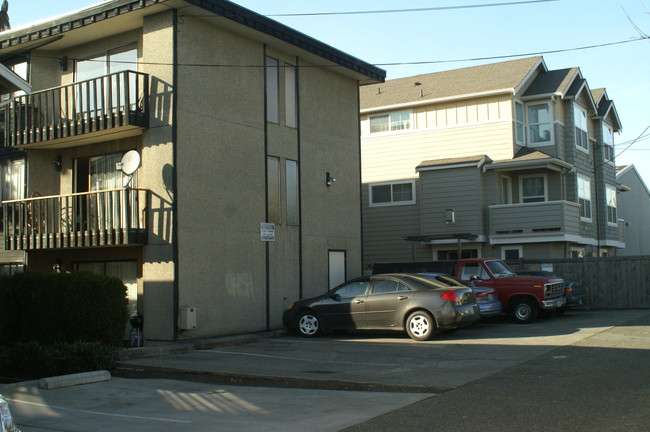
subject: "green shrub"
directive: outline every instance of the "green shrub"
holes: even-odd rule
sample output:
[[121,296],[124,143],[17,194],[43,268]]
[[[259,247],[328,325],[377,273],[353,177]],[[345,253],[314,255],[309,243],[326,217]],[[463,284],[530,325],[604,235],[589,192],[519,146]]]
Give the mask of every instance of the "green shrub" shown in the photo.
[[3,375],[23,380],[30,379],[37,379],[45,377],[98,370],[111,369],[113,362],[113,348],[96,342],[86,342],[64,343],[44,344],[34,341],[29,342],[22,342],[6,347],[4,354],[0,356],[0,366]]
[[126,288],[119,279],[90,273],[79,272],[64,274],[21,273],[0,279],[0,344],[10,345],[14,343],[36,341],[45,344],[83,342],[96,342],[111,346],[117,346],[121,343],[127,321],[127,307]]

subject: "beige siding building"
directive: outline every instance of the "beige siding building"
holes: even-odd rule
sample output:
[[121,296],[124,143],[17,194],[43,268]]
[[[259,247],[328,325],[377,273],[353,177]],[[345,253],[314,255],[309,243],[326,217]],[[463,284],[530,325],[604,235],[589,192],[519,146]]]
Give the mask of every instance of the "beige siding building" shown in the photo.
[[604,89],[590,90],[579,69],[549,70],[541,56],[398,79],[365,87],[361,91],[362,167],[364,234],[364,265],[369,266],[379,261],[452,259],[458,256],[475,257],[529,258],[613,255],[624,246],[622,223],[616,213],[616,195],[619,189],[615,176],[613,136],[621,127],[615,108]]
[[[128,287],[132,313],[143,314],[146,340],[180,340],[279,328],[283,310],[294,300],[326,291],[331,281],[361,274],[359,85],[382,82],[386,72],[233,3],[220,0],[114,0],[53,20],[0,34],[0,61],[7,66],[27,65],[32,94],[15,96],[4,107],[3,159],[25,161],[24,195],[3,201],[4,253],[25,253],[29,271],[95,271],[119,276]],[[326,181],[327,174],[337,179],[334,185]]]

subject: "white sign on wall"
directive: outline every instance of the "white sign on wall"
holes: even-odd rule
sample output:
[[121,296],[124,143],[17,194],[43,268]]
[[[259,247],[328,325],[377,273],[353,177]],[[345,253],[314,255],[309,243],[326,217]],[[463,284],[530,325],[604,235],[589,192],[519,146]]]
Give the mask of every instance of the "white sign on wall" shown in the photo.
[[260,237],[261,241],[267,242],[271,242],[275,241],[275,224],[273,223],[261,223],[260,226]]

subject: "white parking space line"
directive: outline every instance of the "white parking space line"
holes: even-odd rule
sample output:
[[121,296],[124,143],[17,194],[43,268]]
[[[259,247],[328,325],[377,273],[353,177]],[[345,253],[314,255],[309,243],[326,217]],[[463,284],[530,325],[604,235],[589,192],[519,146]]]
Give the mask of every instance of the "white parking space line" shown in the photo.
[[49,404],[25,401],[18,399],[10,398],[12,399],[7,398],[11,403],[34,406],[51,410],[62,410],[71,412],[95,415],[113,417],[136,419],[170,423],[187,424],[192,423],[192,421],[180,420],[166,418],[138,416],[109,413],[95,411],[85,410],[56,406]]
[[237,355],[255,357],[269,358],[283,360],[301,361],[313,363],[317,362],[320,363],[351,364],[355,365],[378,366],[389,366],[393,367],[400,366],[399,364],[383,363],[352,362],[336,360],[305,359],[300,358],[277,356],[250,353],[238,352],[215,350],[201,350],[196,352],[207,353],[213,353],[231,355]]

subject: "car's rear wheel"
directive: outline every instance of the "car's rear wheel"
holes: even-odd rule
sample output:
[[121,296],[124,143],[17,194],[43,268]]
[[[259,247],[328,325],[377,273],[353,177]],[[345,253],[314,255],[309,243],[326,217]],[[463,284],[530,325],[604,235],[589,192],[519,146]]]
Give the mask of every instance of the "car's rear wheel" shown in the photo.
[[537,318],[538,310],[536,302],[530,299],[526,298],[522,298],[515,301],[512,306],[512,315],[517,323],[525,324],[533,322]]
[[428,312],[422,311],[415,311],[407,318],[406,325],[407,334],[413,339],[419,341],[423,341],[431,339],[436,334],[436,324],[434,319]]
[[317,315],[312,311],[304,311],[298,315],[296,328],[299,335],[305,337],[315,337],[321,333],[321,328],[320,321]]

